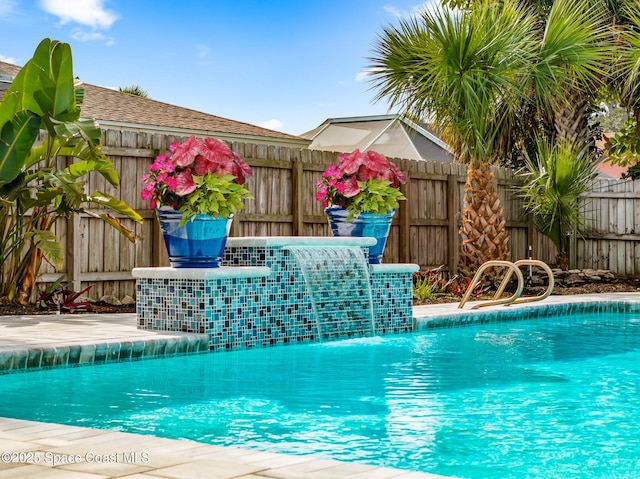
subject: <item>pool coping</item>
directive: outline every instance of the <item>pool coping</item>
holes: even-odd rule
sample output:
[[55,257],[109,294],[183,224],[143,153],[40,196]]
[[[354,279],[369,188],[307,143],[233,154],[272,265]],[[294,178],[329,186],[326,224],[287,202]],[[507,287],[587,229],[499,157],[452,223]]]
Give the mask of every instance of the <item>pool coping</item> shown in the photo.
[[72,315],[36,315],[0,316],[0,375],[13,372],[54,367],[90,365],[118,361],[165,357],[174,355],[204,353],[209,351],[209,338],[207,334],[163,331],[137,330],[135,314],[74,314]]
[[[191,478],[204,477],[252,479],[263,478],[288,479],[303,477],[313,479],[340,478],[367,479],[384,478],[413,479],[437,479],[446,476],[323,459],[311,456],[296,456],[230,447],[212,446],[188,440],[175,440],[135,434],[0,417],[0,449],[10,456],[0,455],[0,477],[7,468],[7,477],[41,477],[54,479],[60,477],[73,479],[118,477],[143,478]],[[202,335],[138,330],[134,313],[116,315],[0,316],[0,358],[6,363],[11,352],[27,350],[58,351],[68,354],[77,347],[82,348],[104,344],[114,351],[112,357],[100,355],[97,361],[76,364],[94,364],[124,359],[128,360],[161,357],[156,355],[128,356],[127,347],[138,343],[197,344]],[[492,307],[477,311],[468,309],[474,304],[469,302],[466,308],[458,309],[456,303],[415,306],[413,310],[414,321],[422,328],[449,326],[447,320],[455,319],[454,323],[460,323],[462,318],[469,315],[484,321],[502,310],[517,315],[533,309],[559,310],[564,307],[601,303],[607,306],[633,304],[634,310],[640,310],[640,293],[612,293],[572,296],[552,296],[538,303]],[[198,351],[179,351],[165,346],[163,355],[190,354]],[[53,465],[53,459],[80,459],[72,463]],[[36,458],[41,458],[36,464],[21,459]],[[96,461],[95,456],[114,461]],[[122,351],[126,352],[116,358],[115,351]]]

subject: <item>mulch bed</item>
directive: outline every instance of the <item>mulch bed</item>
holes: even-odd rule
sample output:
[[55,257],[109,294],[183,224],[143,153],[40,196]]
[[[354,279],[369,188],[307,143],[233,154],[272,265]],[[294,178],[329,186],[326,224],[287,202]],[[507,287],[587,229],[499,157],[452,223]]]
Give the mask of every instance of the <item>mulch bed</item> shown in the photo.
[[[632,278],[618,278],[607,281],[586,283],[578,286],[568,286],[558,285],[554,288],[553,295],[593,294],[598,293],[627,292],[637,292],[640,287],[640,279]],[[102,302],[95,302],[86,308],[73,311],[60,311],[65,314],[82,314],[91,313],[95,314],[124,313],[136,313],[136,304],[126,305],[112,305]],[[24,306],[0,301],[0,316],[17,315],[45,315],[54,313],[57,311],[32,305]],[[448,297],[444,297],[426,301],[414,301],[414,304],[429,304],[459,302],[460,298]],[[546,287],[525,287],[522,296],[532,296],[542,294]]]
[[[129,305],[112,305],[102,302],[96,302],[85,308],[74,310],[73,312],[61,310],[61,314],[84,314],[88,313],[97,314],[124,313],[136,313],[136,308],[135,304]],[[0,316],[21,315],[49,315],[56,312],[56,310],[38,307],[37,305],[32,305],[22,306],[14,303],[0,302]]]

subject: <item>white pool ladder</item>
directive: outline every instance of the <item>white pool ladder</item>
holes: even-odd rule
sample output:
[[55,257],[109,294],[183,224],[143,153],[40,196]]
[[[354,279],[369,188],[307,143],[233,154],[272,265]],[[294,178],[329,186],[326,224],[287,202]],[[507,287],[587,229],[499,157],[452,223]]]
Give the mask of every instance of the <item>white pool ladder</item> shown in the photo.
[[[488,268],[495,267],[506,267],[508,270],[501,283],[492,300],[476,304],[470,308],[475,309],[487,306],[515,304],[542,300],[548,297],[552,292],[554,285],[554,276],[549,266],[542,261],[530,259],[523,259],[515,262],[500,260],[493,260],[483,263],[474,276],[468,287],[466,292],[458,307],[463,308],[465,304],[469,299],[475,288],[478,285],[483,274]],[[548,275],[548,286],[546,290],[543,294],[536,296],[520,298],[524,285],[524,279],[520,267],[522,266],[537,266],[542,268]],[[504,291],[513,273],[515,273],[518,281],[518,286],[515,293],[511,296],[506,298],[500,298]]]

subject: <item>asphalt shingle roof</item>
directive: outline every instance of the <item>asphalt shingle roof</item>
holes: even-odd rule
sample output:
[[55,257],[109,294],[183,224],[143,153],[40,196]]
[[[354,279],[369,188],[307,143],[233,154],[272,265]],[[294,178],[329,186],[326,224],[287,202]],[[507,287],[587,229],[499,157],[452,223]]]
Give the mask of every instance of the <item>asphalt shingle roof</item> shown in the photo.
[[[276,140],[287,140],[304,141],[303,138],[249,124],[146,98],[86,83],[79,86],[85,90],[84,101],[81,107],[81,114],[83,118],[91,118],[99,121],[107,121],[126,124],[174,129],[198,130],[224,134],[257,137],[263,137]],[[21,67],[0,61],[0,75],[14,77],[19,71]]]

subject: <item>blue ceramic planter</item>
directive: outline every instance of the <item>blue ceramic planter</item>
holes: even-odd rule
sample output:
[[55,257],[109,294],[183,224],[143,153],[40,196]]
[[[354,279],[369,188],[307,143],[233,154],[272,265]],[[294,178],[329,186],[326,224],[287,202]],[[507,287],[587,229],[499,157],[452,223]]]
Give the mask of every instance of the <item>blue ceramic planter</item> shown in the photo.
[[340,207],[332,206],[325,210],[334,236],[351,237],[373,237],[377,241],[376,245],[369,247],[369,264],[381,264],[384,249],[389,232],[391,223],[395,210],[389,213],[385,214],[362,213],[357,217],[348,222],[346,221],[349,211]]
[[197,215],[193,221],[188,221],[184,226],[178,226],[183,213],[170,208],[162,207],[156,210],[171,265],[175,268],[217,268],[220,264],[233,218],[218,218],[208,215]]

